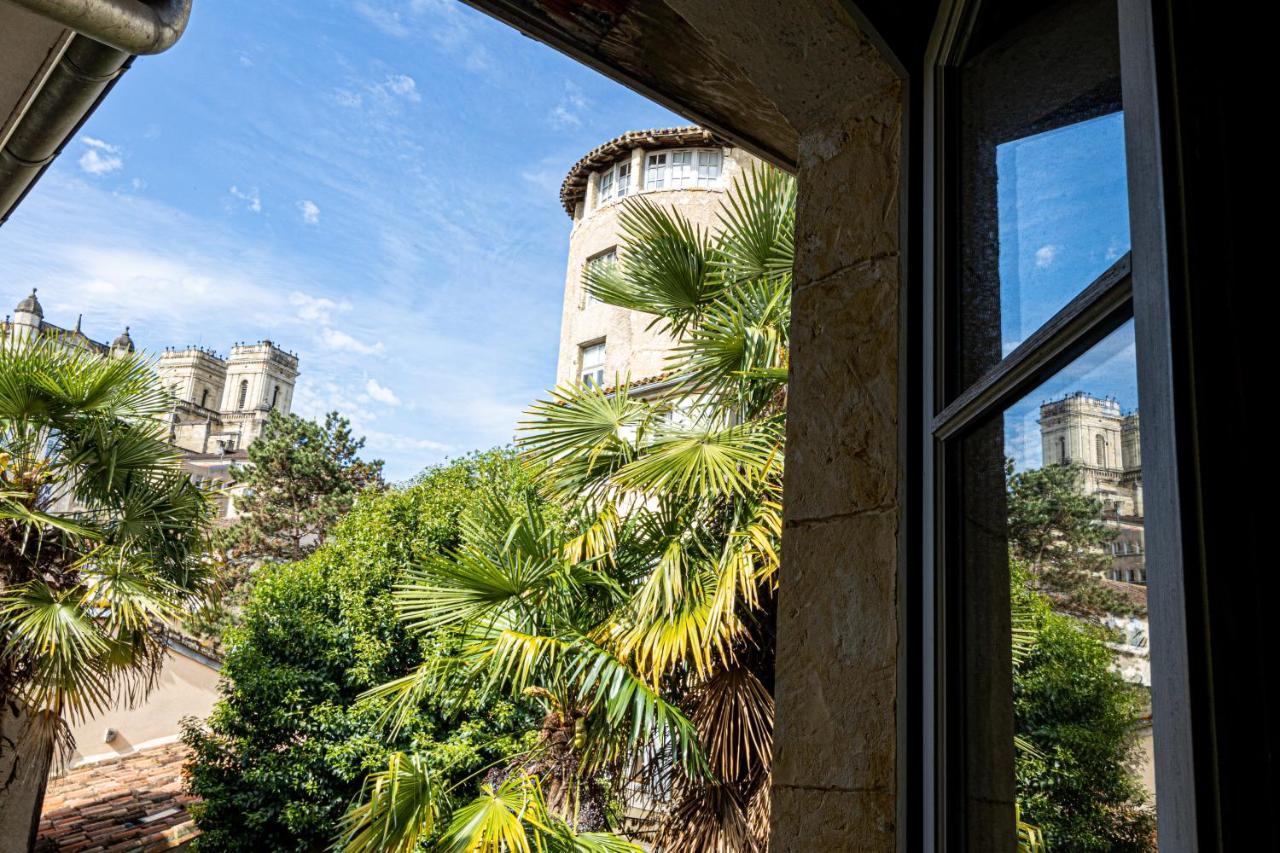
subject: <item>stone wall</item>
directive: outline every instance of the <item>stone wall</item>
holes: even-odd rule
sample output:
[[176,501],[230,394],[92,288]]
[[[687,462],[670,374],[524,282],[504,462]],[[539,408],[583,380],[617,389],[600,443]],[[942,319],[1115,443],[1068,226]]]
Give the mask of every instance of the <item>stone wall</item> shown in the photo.
[[798,211],[777,655],[775,754],[771,851],[894,850],[896,845],[899,519],[899,356],[901,83],[840,3],[750,0],[728,17],[714,0],[689,0],[672,4],[695,27],[727,54],[777,107],[797,134]]
[[[578,378],[580,348],[585,344],[606,341],[605,383],[612,386],[615,375],[639,380],[664,373],[667,356],[676,341],[649,324],[653,317],[588,299],[582,275],[588,261],[621,244],[619,217],[628,198],[643,197],[662,207],[675,209],[695,225],[714,231],[725,196],[735,178],[757,161],[751,154],[725,146],[721,184],[715,188],[690,188],[647,191],[634,185],[632,195],[594,207],[594,177],[582,217],[575,219],[570,237],[556,384],[572,383]],[[628,153],[632,166],[632,178],[638,185],[643,179],[641,149]]]

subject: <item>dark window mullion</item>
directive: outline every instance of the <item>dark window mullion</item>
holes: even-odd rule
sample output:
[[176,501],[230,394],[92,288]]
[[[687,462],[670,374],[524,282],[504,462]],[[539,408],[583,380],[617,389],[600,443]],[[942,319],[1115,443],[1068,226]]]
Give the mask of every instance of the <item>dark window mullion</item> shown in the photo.
[[933,420],[932,429],[936,439],[946,440],[956,436],[968,426],[1000,412],[1010,403],[1027,393],[1132,317],[1131,256],[1127,253],[985,375],[964,391]]

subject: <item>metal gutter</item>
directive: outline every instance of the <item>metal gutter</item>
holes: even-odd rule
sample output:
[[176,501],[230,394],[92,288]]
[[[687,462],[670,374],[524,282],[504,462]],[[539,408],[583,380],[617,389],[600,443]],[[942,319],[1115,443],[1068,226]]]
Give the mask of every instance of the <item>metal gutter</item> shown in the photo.
[[25,0],[8,1],[77,31],[41,85],[30,97],[20,120],[11,127],[0,153],[0,226],[4,222],[132,63],[135,55],[154,54],[168,49],[182,36],[189,19],[193,0]]
[[61,24],[96,41],[130,55],[149,55],[163,52],[177,42],[185,30],[190,16],[192,0],[56,0],[8,0],[43,17]]
[[38,94],[29,105],[22,121],[12,131],[6,145],[0,152],[0,226],[4,223],[32,186],[59,154],[68,139],[72,137],[131,63],[130,55],[82,36],[76,36],[71,41]]

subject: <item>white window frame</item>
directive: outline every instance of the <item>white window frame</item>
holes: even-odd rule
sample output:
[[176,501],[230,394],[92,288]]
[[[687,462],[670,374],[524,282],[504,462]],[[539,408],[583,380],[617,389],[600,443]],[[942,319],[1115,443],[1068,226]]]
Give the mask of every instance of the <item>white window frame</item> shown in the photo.
[[613,192],[614,170],[611,168],[600,173],[598,180],[597,203],[598,207],[610,201],[613,196]]
[[599,207],[627,196],[631,193],[631,162],[629,158],[598,173],[596,206]]
[[617,246],[613,246],[588,258],[584,264],[580,278],[580,296],[578,302],[579,310],[583,310],[588,304],[603,304],[600,300],[588,292],[585,280],[586,272],[592,265],[600,263],[617,263]]
[[583,385],[598,387],[604,387],[606,348],[606,341],[602,339],[591,343],[580,345],[579,350],[579,379]]
[[617,164],[613,169],[615,186],[614,197],[620,199],[625,197],[630,194],[630,188],[632,165],[630,159]]
[[724,168],[724,150],[717,148],[687,148],[647,152],[644,161],[645,166],[643,186],[645,191],[670,189],[715,188],[720,186]]

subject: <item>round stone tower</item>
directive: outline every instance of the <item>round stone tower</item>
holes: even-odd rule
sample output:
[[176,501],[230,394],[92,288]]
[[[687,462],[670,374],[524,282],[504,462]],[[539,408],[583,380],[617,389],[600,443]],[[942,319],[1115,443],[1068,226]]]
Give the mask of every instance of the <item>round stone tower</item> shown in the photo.
[[673,209],[704,230],[717,231],[720,210],[735,178],[759,160],[699,126],[628,132],[595,148],[573,166],[561,186],[561,200],[573,223],[570,239],[556,384],[586,381],[612,385],[615,377],[629,377],[636,385],[659,378],[666,370],[666,358],[676,341],[649,326],[653,317],[595,301],[585,291],[584,273],[589,264],[617,261],[621,242],[620,215],[627,200],[641,195],[661,207]]
[[14,310],[12,321],[12,334],[14,343],[22,343],[37,337],[42,329],[44,316],[42,307],[36,295],[37,291],[33,288],[31,294],[20,301]]

